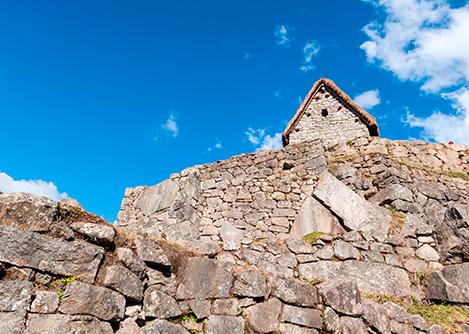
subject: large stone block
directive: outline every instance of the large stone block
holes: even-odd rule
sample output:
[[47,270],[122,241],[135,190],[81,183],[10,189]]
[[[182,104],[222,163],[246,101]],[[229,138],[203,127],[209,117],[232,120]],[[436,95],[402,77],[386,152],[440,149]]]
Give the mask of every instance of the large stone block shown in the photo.
[[81,334],[86,334],[90,333],[97,334],[112,334],[114,331],[109,323],[100,321],[90,316],[74,316],[59,314],[44,315],[42,314],[30,314],[28,318],[28,322],[26,330],[26,334],[62,334],[66,333]]
[[4,312],[25,311],[29,310],[30,305],[32,296],[32,291],[33,285],[31,282],[23,281],[0,281],[0,312]]
[[290,278],[274,277],[271,282],[272,288],[272,295],[287,303],[299,306],[310,307],[314,306],[319,303],[319,300],[317,290],[313,285],[300,280],[294,278]]
[[324,172],[320,177],[316,188],[313,195],[336,215],[341,218],[343,225],[349,229],[364,232],[369,232],[379,241],[384,241],[388,232],[392,218],[389,212],[385,209],[369,202],[349,188],[343,183],[328,172]]
[[106,321],[114,321],[122,319],[124,315],[126,302],[124,297],[120,294],[116,292],[106,288],[95,286],[76,281],[69,284],[65,290],[65,294],[67,296],[59,307],[59,312],[72,315],[90,315]]
[[104,286],[111,288],[119,292],[132,301],[141,301],[143,296],[143,284],[138,277],[128,269],[119,265],[114,266],[106,267],[106,272],[104,278]]
[[15,312],[0,312],[0,333],[11,334],[21,334],[25,333],[26,312],[20,311]]
[[277,330],[279,326],[279,319],[282,307],[282,303],[276,298],[273,298],[268,301],[247,308],[245,312],[246,316],[249,326],[257,332],[262,333],[269,333],[273,332]]
[[402,297],[411,295],[411,284],[408,275],[405,270],[380,263],[364,262],[352,260],[342,262],[326,261],[311,263],[299,264],[299,270],[300,276],[310,281],[317,279],[327,280],[341,278],[349,279],[357,284],[360,290],[369,293],[394,295]]
[[233,279],[232,264],[227,262],[200,257],[193,257],[188,259],[186,264],[179,275],[180,283],[177,289],[176,296],[177,299],[188,299],[199,298],[203,299],[208,298],[228,298],[230,294],[230,290],[233,283]]
[[245,333],[244,328],[244,322],[241,317],[231,316],[220,316],[212,315],[206,320],[204,327],[204,334],[226,334],[228,333],[233,334],[241,334]]
[[469,262],[460,264],[450,265],[444,268],[440,271],[431,273],[424,281],[426,295],[428,299],[446,301],[460,303],[469,303]]
[[174,180],[168,179],[156,185],[148,187],[140,194],[135,203],[135,207],[141,210],[144,214],[149,215],[162,210],[169,208],[173,202],[176,196],[178,189],[178,185]]
[[330,211],[314,198],[310,196],[305,199],[297,216],[290,230],[290,237],[303,238],[303,236],[311,232],[320,232],[332,234],[336,234],[343,233],[344,231],[336,217],[333,216]]
[[11,227],[0,227],[0,261],[5,262],[21,267],[28,267],[55,274],[67,276],[77,276],[81,281],[93,283],[104,252],[103,248],[80,241],[76,241],[68,242],[46,236],[33,232],[21,230]]
[[176,317],[182,314],[182,312],[178,304],[173,297],[170,296],[165,293],[158,291],[158,287],[153,285],[148,288],[145,292],[145,296],[143,310],[146,318],[158,318],[163,319]]
[[143,333],[144,334],[180,334],[189,334],[189,332],[182,326],[178,324],[174,324],[168,321],[162,320],[156,320],[141,328]]

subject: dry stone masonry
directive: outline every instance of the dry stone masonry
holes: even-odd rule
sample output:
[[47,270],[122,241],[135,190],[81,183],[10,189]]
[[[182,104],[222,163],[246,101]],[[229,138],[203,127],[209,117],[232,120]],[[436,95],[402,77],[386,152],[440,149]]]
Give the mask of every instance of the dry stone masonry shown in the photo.
[[[57,334],[69,333],[168,334],[216,334],[273,333],[277,334],[362,333],[467,333],[469,329],[469,150],[466,146],[390,140],[366,136],[332,146],[316,140],[291,143],[279,151],[265,151],[237,156],[224,161],[189,168],[156,185],[126,189],[116,226],[111,225],[82,209],[71,201],[56,202],[28,194],[0,194],[0,333]],[[444,307],[453,318],[448,322],[428,315],[436,307]]]

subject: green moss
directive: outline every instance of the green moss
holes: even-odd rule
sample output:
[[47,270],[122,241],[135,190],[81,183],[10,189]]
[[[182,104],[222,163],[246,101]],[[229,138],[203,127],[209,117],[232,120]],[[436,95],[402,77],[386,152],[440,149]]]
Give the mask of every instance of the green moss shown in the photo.
[[77,280],[77,277],[75,276],[67,276],[69,277],[64,277],[60,279],[60,283],[61,282],[65,284],[67,284],[73,282]]
[[448,332],[453,334],[465,332],[460,328],[459,324],[465,324],[469,323],[469,311],[459,306],[449,304],[445,304],[423,303],[413,299],[412,302],[407,308],[407,312],[413,314],[417,314],[421,316],[430,324],[436,324],[445,328]]
[[303,238],[306,242],[313,243],[317,241],[324,233],[319,231],[313,231],[315,232],[311,232],[303,236]]

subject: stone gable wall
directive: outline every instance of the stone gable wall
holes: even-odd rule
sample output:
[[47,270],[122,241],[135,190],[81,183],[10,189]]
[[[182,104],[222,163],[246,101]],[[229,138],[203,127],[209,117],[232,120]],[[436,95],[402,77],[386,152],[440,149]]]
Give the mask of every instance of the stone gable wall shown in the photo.
[[[369,132],[367,127],[350,108],[345,105],[334,93],[323,85],[318,91],[307,107],[305,112],[293,130],[290,134],[289,144],[320,138],[327,147],[341,142],[346,142],[355,138],[360,137],[369,136]],[[322,115],[323,109],[327,110],[327,116]]]

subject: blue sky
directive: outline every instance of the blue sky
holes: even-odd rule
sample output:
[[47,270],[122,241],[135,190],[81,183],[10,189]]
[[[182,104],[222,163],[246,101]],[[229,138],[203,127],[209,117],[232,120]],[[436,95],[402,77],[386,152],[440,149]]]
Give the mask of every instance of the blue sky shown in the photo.
[[75,198],[87,209],[111,221],[115,220],[125,188],[156,183],[188,166],[215,161],[262,148],[278,148],[281,133],[314,82],[321,77],[329,77],[377,118],[383,137],[398,139],[416,138],[434,141],[469,143],[469,1],[423,0],[237,1],[114,1],[0,1],[0,191],[29,191],[57,198],[68,196]]

